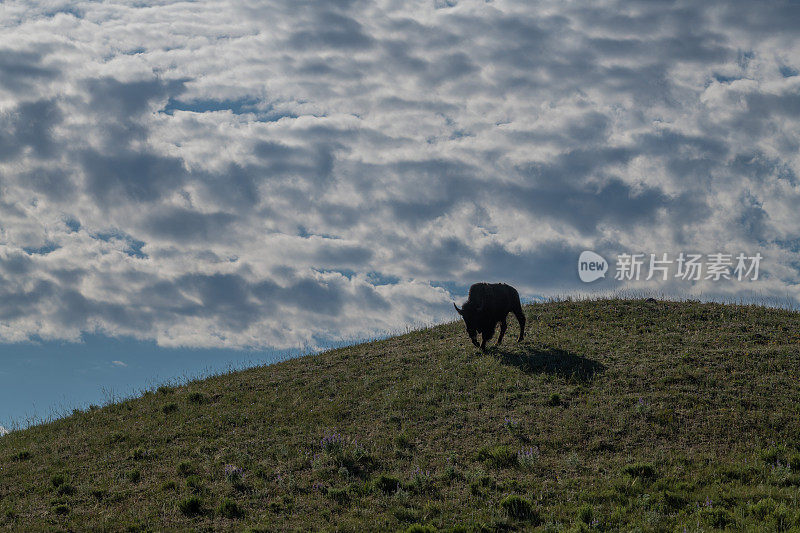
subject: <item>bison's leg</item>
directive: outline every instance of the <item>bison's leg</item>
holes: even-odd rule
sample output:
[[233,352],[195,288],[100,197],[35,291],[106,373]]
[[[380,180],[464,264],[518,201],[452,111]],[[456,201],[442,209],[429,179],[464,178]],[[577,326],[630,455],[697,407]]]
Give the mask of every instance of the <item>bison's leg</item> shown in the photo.
[[520,334],[518,340],[518,342],[523,340],[526,320],[520,304],[519,300],[517,300],[512,311],[519,323],[520,329]]
[[481,330],[482,341],[481,345],[481,349],[485,351],[485,347],[487,342],[494,336],[495,329],[496,327],[496,323],[493,323],[491,326]]
[[500,323],[500,331],[499,336],[497,341],[497,345],[500,345],[504,337],[507,327],[507,322],[506,317],[503,317],[503,318]]

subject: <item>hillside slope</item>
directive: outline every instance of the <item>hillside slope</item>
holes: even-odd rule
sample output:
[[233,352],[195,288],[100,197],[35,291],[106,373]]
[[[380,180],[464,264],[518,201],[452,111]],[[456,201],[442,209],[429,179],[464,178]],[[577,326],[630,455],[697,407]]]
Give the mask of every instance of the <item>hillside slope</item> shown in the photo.
[[622,300],[540,303],[525,308],[529,323],[526,341],[516,344],[516,322],[511,321],[504,346],[482,355],[470,344],[460,322],[390,338],[147,393],[141,397],[0,437],[0,527],[9,529],[118,530],[208,529],[301,530],[403,530],[415,524],[456,530],[573,529],[707,530],[728,527],[783,529],[800,524],[800,313],[750,306]]

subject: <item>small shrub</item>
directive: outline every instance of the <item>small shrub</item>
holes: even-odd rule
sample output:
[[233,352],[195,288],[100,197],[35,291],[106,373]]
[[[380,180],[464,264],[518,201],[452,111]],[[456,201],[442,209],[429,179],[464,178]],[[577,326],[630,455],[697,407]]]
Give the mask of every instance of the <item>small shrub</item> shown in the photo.
[[272,500],[268,505],[269,510],[276,514],[289,513],[293,511],[294,506],[294,502],[293,498],[284,495],[284,496],[276,500]]
[[507,513],[510,518],[520,520],[532,520],[538,518],[538,514],[532,505],[530,501],[517,495],[508,495],[500,503],[500,507]]
[[271,475],[270,471],[262,465],[257,465],[253,472],[254,476],[260,479],[270,479]]
[[31,456],[30,452],[26,450],[21,450],[13,456],[14,459],[18,461],[23,461],[29,459]]
[[770,467],[767,478],[768,483],[778,486],[788,486],[795,483],[795,475],[794,477],[788,463],[783,463],[777,462],[773,465],[770,465]]
[[179,463],[177,467],[177,471],[180,476],[186,477],[194,473],[194,469],[191,463],[187,461],[182,461],[184,462]]
[[327,489],[326,496],[335,502],[342,505],[346,505],[350,501],[350,497],[346,488],[331,488],[333,487]]
[[320,443],[324,453],[322,455],[319,460],[333,463],[345,477],[354,476],[363,476],[373,470],[377,466],[377,461],[354,439],[346,439],[337,433],[326,434],[321,440]]
[[62,495],[70,495],[75,494],[76,490],[74,486],[68,483],[64,483],[57,488],[57,494]]
[[199,515],[203,513],[203,503],[201,499],[197,496],[191,496],[184,499],[179,502],[179,509],[181,513],[187,516],[194,516]]
[[733,464],[721,468],[720,471],[721,476],[727,481],[731,481],[734,480],[739,481],[744,484],[749,484],[756,473],[756,469],[739,464]]
[[518,458],[516,453],[506,446],[496,446],[494,447],[486,447],[480,450],[478,454],[478,460],[483,461],[492,466],[499,468],[515,467],[518,463]]
[[636,477],[644,479],[651,479],[655,477],[655,469],[653,465],[649,463],[634,463],[626,466],[623,470],[624,472],[632,477]]
[[771,516],[778,506],[777,502],[771,498],[764,498],[755,504],[750,506],[750,513],[752,514],[762,521]]
[[188,400],[190,403],[199,404],[197,405],[202,404],[206,402],[206,398],[204,394],[200,392],[193,392],[188,395]]
[[653,416],[654,419],[657,423],[666,428],[674,427],[676,423],[676,417],[675,410],[671,408],[662,408],[655,412]]
[[664,504],[669,510],[677,511],[685,507],[688,503],[688,499],[683,495],[679,493],[665,490],[662,494],[663,498]]
[[578,508],[577,514],[578,520],[588,525],[591,524],[594,518],[594,511],[591,505],[587,503]]
[[778,462],[782,462],[784,458],[786,453],[786,449],[784,445],[773,445],[763,449],[762,448],[760,455],[763,461],[770,464],[774,464]]
[[129,471],[126,473],[126,477],[130,482],[135,483],[139,482],[141,479],[141,473],[138,469],[134,469],[134,470]]
[[113,432],[108,435],[106,440],[110,444],[115,444],[127,440],[127,435],[121,432]]
[[56,488],[66,483],[66,476],[63,474],[54,474],[56,475],[51,476],[51,484]]
[[382,474],[376,479],[375,483],[375,487],[379,490],[385,493],[394,493],[401,487],[401,483],[399,479],[395,477]]
[[162,485],[162,491],[173,491],[177,489],[177,484],[176,482],[172,480],[167,480],[169,481],[165,481]]
[[488,475],[482,475],[470,483],[470,490],[472,494],[478,496],[482,494],[482,489],[485,488],[493,490],[497,488],[497,483],[495,479]]
[[413,448],[413,443],[407,433],[399,433],[395,438],[395,444],[397,448],[404,449],[409,449]]
[[140,448],[135,448],[131,453],[131,459],[134,460],[142,460],[146,458],[149,454],[144,449]]
[[178,410],[178,406],[176,403],[172,402],[167,404],[162,407],[162,412],[165,414],[169,414],[177,411]]
[[157,392],[158,392],[165,395],[170,394],[174,392],[174,388],[170,386],[163,385],[159,387],[158,386]]
[[434,533],[438,530],[434,527],[429,525],[413,524],[406,529],[404,533]]
[[797,522],[794,519],[796,515],[794,513],[785,503],[782,503],[772,512],[770,521],[776,531],[782,531],[789,530],[793,524]]
[[58,515],[67,515],[70,511],[69,507],[67,505],[63,504],[58,504],[60,505],[56,505],[53,509],[54,513]]
[[441,479],[448,481],[453,481],[459,479],[463,480],[464,476],[462,472],[457,469],[452,463],[448,463],[441,475]]
[[720,507],[712,507],[708,508],[700,509],[700,515],[704,522],[706,522],[709,526],[720,529],[724,529],[735,524],[735,519],[728,510]]
[[226,518],[232,519],[236,519],[240,518],[244,516],[244,512],[235,501],[229,498],[223,499],[218,508],[218,514]]
[[793,512],[783,503],[779,504],[773,499],[768,497],[761,500],[755,504],[749,506],[749,512],[758,519],[762,525],[770,524],[770,528],[763,527],[765,529],[771,529],[777,531],[782,531],[789,530],[793,524],[795,516]]
[[199,476],[195,475],[189,475],[186,480],[186,484],[187,488],[188,488],[194,492],[199,492],[203,490],[202,482]]
[[548,397],[547,405],[555,407],[555,406],[559,406],[563,403],[562,402],[560,395],[556,393],[552,393],[554,394],[551,394],[549,398]]
[[418,522],[421,518],[422,514],[420,510],[416,508],[412,507],[397,507],[392,510],[393,515],[399,522],[413,523],[411,524]]
[[790,457],[789,461],[789,465],[792,471],[796,472],[800,471],[800,454],[794,454]]
[[230,483],[234,485],[238,485],[242,483],[244,477],[244,473],[243,469],[231,464],[227,464],[224,468],[224,472],[226,480]]
[[102,488],[93,488],[90,492],[91,495],[98,500],[100,500],[104,499],[107,494],[107,490],[106,490]]

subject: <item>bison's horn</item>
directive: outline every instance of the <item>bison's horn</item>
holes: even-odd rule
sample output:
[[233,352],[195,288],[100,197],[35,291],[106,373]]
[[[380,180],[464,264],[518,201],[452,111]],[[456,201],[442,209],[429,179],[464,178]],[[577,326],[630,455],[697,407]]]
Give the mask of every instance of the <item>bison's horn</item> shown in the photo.
[[462,313],[462,310],[458,308],[458,307],[454,302],[453,304],[457,312],[460,314]]

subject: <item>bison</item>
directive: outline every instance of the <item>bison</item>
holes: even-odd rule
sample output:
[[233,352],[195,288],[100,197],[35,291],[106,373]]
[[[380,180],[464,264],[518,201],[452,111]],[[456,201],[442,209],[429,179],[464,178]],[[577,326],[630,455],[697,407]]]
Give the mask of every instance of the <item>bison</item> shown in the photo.
[[[464,320],[469,337],[474,345],[485,351],[486,342],[493,337],[497,323],[500,322],[500,333],[498,338],[497,345],[501,343],[507,328],[506,318],[509,312],[515,314],[520,326],[520,333],[518,341],[522,341],[524,337],[525,319],[517,290],[504,283],[491,284],[487,283],[475,283],[470,288],[467,301],[463,305],[461,309],[454,303],[454,307]],[[479,345],[477,340],[477,333],[481,333],[482,341]]]

